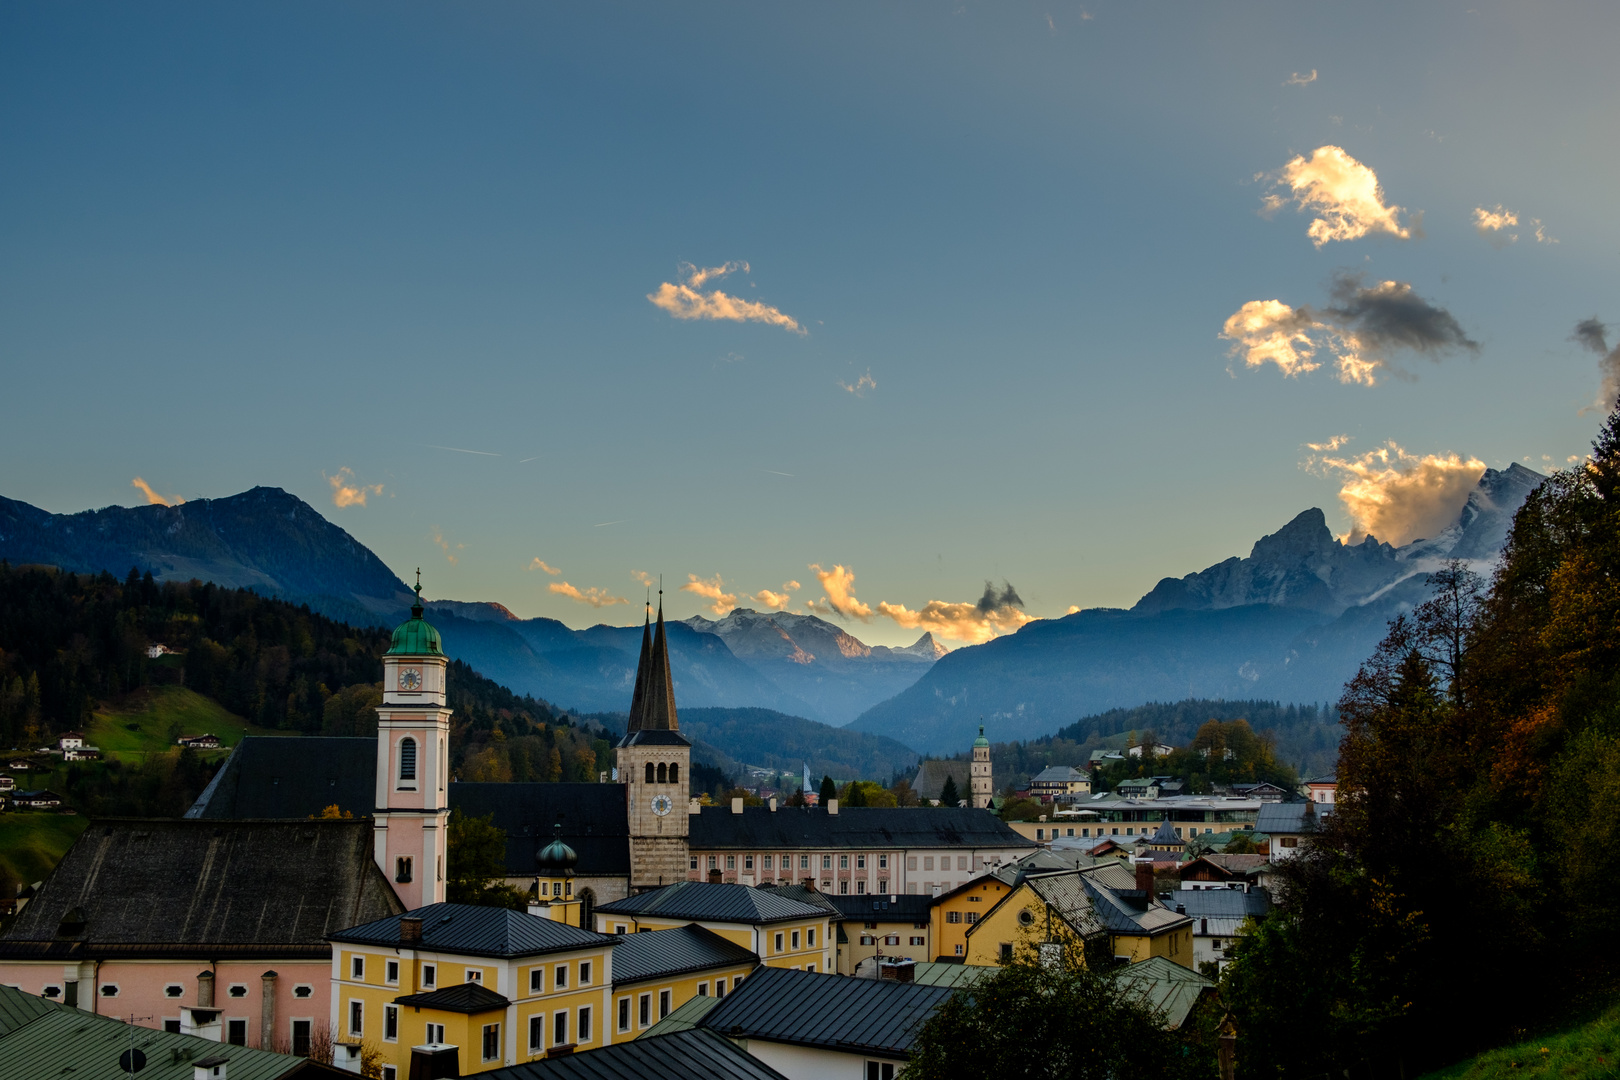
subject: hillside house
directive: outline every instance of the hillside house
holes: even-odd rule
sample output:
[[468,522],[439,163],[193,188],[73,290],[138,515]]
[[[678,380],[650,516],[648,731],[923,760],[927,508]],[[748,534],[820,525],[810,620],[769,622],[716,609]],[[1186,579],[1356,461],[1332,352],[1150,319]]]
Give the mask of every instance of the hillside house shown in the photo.
[[1272,906],[1266,890],[1211,889],[1207,890],[1184,890],[1175,894],[1174,901],[1177,910],[1184,913],[1192,920],[1194,966],[1202,970],[1201,964],[1212,963],[1219,969],[1225,966],[1231,948],[1245,930],[1246,920],[1264,918]]
[[12,796],[12,804],[19,809],[53,809],[62,806],[62,798],[57,794],[47,789],[31,789],[29,790],[17,790]]
[[82,733],[74,731],[63,733],[57,740],[56,749],[63,751],[81,748],[86,745],[85,738]]
[[1065,801],[1063,797],[1089,794],[1091,790],[1090,778],[1087,774],[1069,766],[1050,766],[1030,779],[1029,792],[1031,797],[1043,802]]
[[1291,797],[1291,793],[1286,789],[1269,782],[1231,784],[1229,793],[1234,797],[1257,800],[1263,802],[1281,802]]
[[1167,744],[1159,743],[1137,743],[1126,748],[1125,753],[1126,757],[1140,758],[1146,755],[1154,757],[1166,757],[1173,752],[1176,748]]
[[1244,855],[1208,854],[1182,864],[1179,874],[1182,891],[1230,890],[1248,891],[1259,887],[1259,878],[1269,860],[1263,855]]
[[1316,833],[1323,822],[1332,815],[1328,804],[1320,805],[1311,801],[1285,803],[1268,803],[1261,808],[1256,823],[1256,830],[1270,836],[1270,860],[1275,863],[1291,858],[1298,854],[1300,847]]
[[223,746],[222,740],[217,735],[209,733],[193,736],[181,736],[176,741],[178,746],[196,749],[217,749]]
[[1303,793],[1308,800],[1319,805],[1334,806],[1336,799],[1336,775],[1329,774],[1308,779],[1303,785]]

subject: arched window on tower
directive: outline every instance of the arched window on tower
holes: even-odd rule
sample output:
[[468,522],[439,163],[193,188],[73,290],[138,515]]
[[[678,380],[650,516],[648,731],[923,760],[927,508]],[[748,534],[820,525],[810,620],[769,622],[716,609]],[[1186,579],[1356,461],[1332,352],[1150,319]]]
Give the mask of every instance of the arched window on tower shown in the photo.
[[594,929],[594,908],[596,901],[596,897],[592,889],[586,888],[579,893],[580,905],[580,927],[584,929]]
[[669,765],[668,782],[672,784],[679,783],[679,763],[672,763]]
[[647,762],[645,770],[645,782],[650,784],[655,782],[655,769],[653,763]]
[[416,780],[417,754],[417,744],[415,738],[406,737],[399,743],[399,780],[404,781],[412,781]]
[[660,762],[657,766],[657,783],[663,783],[667,782],[667,767],[665,763]]

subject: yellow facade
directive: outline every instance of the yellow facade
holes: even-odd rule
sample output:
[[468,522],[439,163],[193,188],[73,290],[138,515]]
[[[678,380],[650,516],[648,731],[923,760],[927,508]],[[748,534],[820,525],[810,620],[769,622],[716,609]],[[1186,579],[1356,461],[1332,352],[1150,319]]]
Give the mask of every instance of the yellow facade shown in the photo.
[[616,984],[613,989],[612,1039],[619,1042],[637,1038],[668,1014],[695,997],[723,997],[732,992],[755,968],[751,962],[683,974],[674,978]]
[[993,876],[984,876],[939,897],[931,909],[929,938],[937,958],[948,960],[965,957],[967,953],[967,932],[1007,895],[1011,887]]
[[851,975],[861,961],[879,954],[924,962],[931,961],[936,954],[931,951],[932,928],[930,922],[916,923],[910,921],[870,919],[862,922],[847,920],[844,924],[844,932],[848,941],[838,946],[836,969],[838,974]]
[[1129,957],[1130,963],[1136,963],[1154,956],[1161,956],[1190,969],[1194,968],[1192,926],[1188,924],[1153,936],[1115,935],[1113,939],[1114,955]]
[[598,914],[596,930],[601,933],[624,934],[672,929],[688,925],[701,926],[757,954],[765,966],[802,970],[827,971],[835,967],[831,922],[828,916],[810,920],[755,925],[751,924],[660,917]]
[[[1009,946],[1016,952],[1020,945],[1050,942],[1078,943],[1080,935],[1025,883],[1021,885],[965,933],[964,962],[970,965],[998,965],[1004,962]],[[1186,967],[1193,968],[1192,923],[1184,922],[1155,934],[1111,934],[1112,955],[1126,957],[1134,964],[1158,955]]]

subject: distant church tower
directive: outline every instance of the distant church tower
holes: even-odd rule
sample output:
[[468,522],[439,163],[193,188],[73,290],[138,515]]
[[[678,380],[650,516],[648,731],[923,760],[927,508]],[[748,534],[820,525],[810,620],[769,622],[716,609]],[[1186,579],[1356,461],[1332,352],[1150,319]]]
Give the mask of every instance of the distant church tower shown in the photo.
[[448,739],[451,710],[446,707],[446,680],[448,665],[437,631],[424,621],[419,574],[410,620],[394,630],[391,647],[384,656],[384,697],[378,712],[378,727],[374,826],[374,857],[409,910],[444,900],[448,815]]
[[990,744],[984,734],[984,729],[981,723],[979,730],[979,734],[973,745],[970,776],[971,804],[973,808],[990,808],[993,792],[992,767],[990,757]]
[[617,769],[626,791],[631,861],[631,889],[642,890],[687,880],[690,743],[679,733],[661,595],[655,634],[647,616],[626,734],[616,748]]

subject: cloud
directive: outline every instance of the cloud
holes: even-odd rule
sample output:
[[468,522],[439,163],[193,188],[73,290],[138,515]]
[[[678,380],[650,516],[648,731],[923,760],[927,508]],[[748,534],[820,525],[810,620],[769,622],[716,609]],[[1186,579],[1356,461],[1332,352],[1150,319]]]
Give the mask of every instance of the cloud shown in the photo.
[[630,603],[627,598],[612,595],[605,589],[590,587],[582,590],[565,581],[549,583],[548,591],[599,609],[603,607]]
[[1499,203],[1492,211],[1482,207],[1476,207],[1473,211],[1475,227],[1479,234],[1498,247],[1504,247],[1517,241],[1519,234],[1506,231],[1519,225],[1519,216]]
[[798,581],[792,580],[783,583],[780,593],[767,589],[763,589],[747,598],[764,609],[778,611],[785,610],[792,601],[791,593],[798,590],[802,587]]
[[1316,81],[1318,76],[1317,70],[1313,68],[1308,74],[1303,75],[1297,72],[1291,73],[1291,76],[1281,85],[1290,86],[1306,86]]
[[1342,434],[1333,436],[1323,443],[1309,443],[1305,444],[1308,449],[1319,452],[1329,452],[1336,451],[1351,441],[1351,437]]
[[532,559],[527,569],[530,570],[539,570],[550,576],[558,576],[561,572],[559,568],[553,567],[537,556]]
[[830,570],[823,570],[819,564],[811,564],[808,568],[814,572],[826,595],[826,606],[813,610],[828,610],[842,617],[858,619],[868,623],[872,615],[872,608],[854,597],[854,571],[838,563]]
[[454,552],[464,549],[465,544],[459,542],[453,546],[446,540],[439,529],[435,527],[431,539],[433,543],[439,547],[450,564],[455,565],[459,563],[459,558]]
[[877,385],[869,370],[859,377],[854,384],[847,384],[839,380],[838,384],[843,390],[861,398],[868,389],[875,389]]
[[352,506],[365,506],[369,496],[382,494],[383,484],[367,485],[353,483],[354,477],[351,469],[346,466],[340,468],[336,475],[325,477],[332,489],[333,504],[340,509]]
[[1611,351],[1607,341],[1608,327],[1594,316],[1577,323],[1570,339],[1599,357],[1599,367],[1602,380],[1598,400],[1581,412],[1597,410],[1612,411],[1620,401],[1620,340]]
[[[1325,145],[1313,151],[1310,157],[1296,156],[1273,176],[1273,186],[1288,189],[1284,194],[1270,193],[1262,198],[1262,216],[1269,216],[1292,202],[1300,211],[1318,213],[1306,232],[1317,248],[1336,240],[1356,240],[1374,232],[1405,239],[1413,237],[1418,218],[1414,216],[1411,224],[1403,225],[1399,217],[1402,207],[1386,204],[1375,172],[1337,146]],[[1255,178],[1266,179],[1266,173]]]
[[1531,218],[1530,221],[1534,228],[1534,233],[1537,243],[1556,244],[1560,242],[1546,233],[1545,227],[1541,220],[1536,218]]
[[162,495],[158,493],[141,477],[137,476],[132,481],[132,486],[141,491],[147,500],[148,505],[176,506],[181,505],[186,501],[178,495]]
[[1343,539],[1347,544],[1358,544],[1369,535],[1397,546],[1422,538],[1431,538],[1453,523],[1486,468],[1482,461],[1454,454],[1413,456],[1392,440],[1381,447],[1355,457],[1319,457],[1308,460],[1305,467],[1322,475],[1336,473],[1344,480],[1338,495],[1353,526]]
[[723,579],[717,572],[712,579],[701,579],[697,575],[688,573],[689,583],[680,587],[682,591],[689,592],[712,601],[708,608],[718,617],[723,617],[735,608],[736,594],[723,592]]
[[682,264],[679,283],[662,283],[657,292],[646,296],[655,306],[682,320],[710,320],[764,323],[780,327],[802,336],[808,332],[794,318],[769,305],[732,296],[716,289],[706,293],[701,291],[703,285],[712,279],[723,277],[737,270],[747,273],[751,270],[746,262],[729,262],[716,268],[698,268],[689,264]]
[[651,575],[645,572],[637,570],[632,570],[631,573],[632,578],[647,588],[651,588],[658,585],[658,580]]
[[986,581],[983,595],[976,603],[955,603],[936,600],[930,601],[920,610],[912,611],[903,605],[880,602],[877,612],[907,629],[924,629],[942,638],[970,643],[980,643],[1016,630],[1033,619],[1022,610],[1023,602],[1009,582],[998,592],[992,582]]
[[1320,368],[1316,353],[1324,349],[1333,355],[1340,382],[1373,386],[1383,372],[1391,370],[1391,357],[1400,352],[1416,353],[1435,361],[1457,349],[1478,351],[1478,343],[1469,338],[1453,315],[1418,296],[1409,283],[1388,280],[1367,285],[1360,274],[1340,272],[1329,289],[1332,303],[1318,310],[1307,305],[1295,308],[1279,300],[1248,301],[1225,322],[1219,337],[1233,342],[1228,355],[1242,358],[1249,368],[1275,363],[1285,376],[1294,377]]

